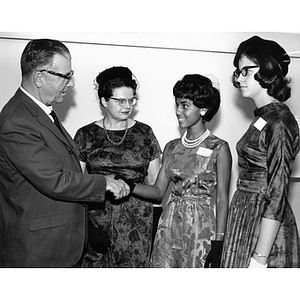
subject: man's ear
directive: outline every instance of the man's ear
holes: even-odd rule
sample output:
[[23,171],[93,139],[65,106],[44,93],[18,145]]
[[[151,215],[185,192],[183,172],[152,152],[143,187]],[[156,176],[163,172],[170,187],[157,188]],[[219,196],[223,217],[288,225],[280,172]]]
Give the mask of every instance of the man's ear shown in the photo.
[[40,88],[42,86],[44,78],[42,72],[38,71],[37,71],[32,75],[33,77],[33,81],[36,87]]

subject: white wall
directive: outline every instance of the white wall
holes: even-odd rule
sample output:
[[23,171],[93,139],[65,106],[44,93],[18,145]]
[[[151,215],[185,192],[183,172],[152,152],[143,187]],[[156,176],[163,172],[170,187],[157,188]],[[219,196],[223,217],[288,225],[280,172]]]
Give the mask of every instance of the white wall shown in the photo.
[[[129,67],[136,76],[140,84],[139,99],[134,118],[150,125],[153,129],[162,147],[171,139],[180,136],[172,93],[172,89],[177,80],[189,73],[212,74],[219,79],[221,90],[221,107],[215,118],[208,126],[217,135],[229,142],[233,158],[233,169],[231,187],[231,196],[234,191],[237,174],[237,161],[235,149],[235,144],[247,128],[253,116],[254,105],[251,100],[242,98],[239,93],[231,84],[230,77],[234,69],[232,63],[235,51],[240,42],[255,34],[268,39],[273,39],[280,43],[288,52],[300,51],[300,34],[274,33],[228,33],[217,32],[209,33],[76,33],[8,33],[0,33],[0,110],[19,86],[21,77],[19,64],[21,53],[30,38],[53,38],[62,40],[71,51],[74,74],[75,86],[68,94],[63,104],[56,105],[55,109],[69,132],[73,136],[78,128],[88,123],[101,118],[102,116],[93,82],[98,73],[107,68],[120,65]],[[300,106],[298,102],[300,97],[300,52],[292,55],[289,75],[293,78],[292,89],[292,98],[286,102],[290,107],[296,116],[300,116]],[[300,227],[300,200],[297,196],[300,192],[300,180],[294,178],[291,185],[290,201],[296,215],[299,229]]]

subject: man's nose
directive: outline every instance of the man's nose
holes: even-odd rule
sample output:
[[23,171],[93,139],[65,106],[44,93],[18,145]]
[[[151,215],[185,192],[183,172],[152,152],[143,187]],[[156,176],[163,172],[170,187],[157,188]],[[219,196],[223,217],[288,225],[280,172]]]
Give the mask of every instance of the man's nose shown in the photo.
[[70,80],[67,84],[67,87],[74,87],[75,86],[74,79],[72,76]]

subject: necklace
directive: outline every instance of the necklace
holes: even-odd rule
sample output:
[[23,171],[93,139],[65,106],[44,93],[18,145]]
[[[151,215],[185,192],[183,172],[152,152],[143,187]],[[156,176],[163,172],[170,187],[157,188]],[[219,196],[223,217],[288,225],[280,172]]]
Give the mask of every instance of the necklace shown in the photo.
[[197,138],[192,140],[187,139],[187,132],[186,130],[181,139],[182,143],[185,147],[190,148],[197,147],[199,145],[209,136],[210,132],[208,129],[204,132],[204,134]]
[[103,126],[106,136],[108,140],[112,145],[117,146],[121,145],[124,141],[127,133],[128,127],[128,120],[126,120],[125,127],[125,132],[123,136],[119,142],[115,142],[110,139],[107,129],[105,125],[105,121],[106,117],[104,117],[103,122]]

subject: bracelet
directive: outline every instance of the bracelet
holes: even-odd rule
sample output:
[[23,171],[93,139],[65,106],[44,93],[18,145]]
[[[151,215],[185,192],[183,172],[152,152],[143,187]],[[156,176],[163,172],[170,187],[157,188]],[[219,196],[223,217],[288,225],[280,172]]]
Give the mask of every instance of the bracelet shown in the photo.
[[220,235],[224,236],[224,233],[216,233],[216,235]]
[[255,254],[259,257],[267,258],[269,257],[265,256],[258,252],[254,251],[254,255]]

